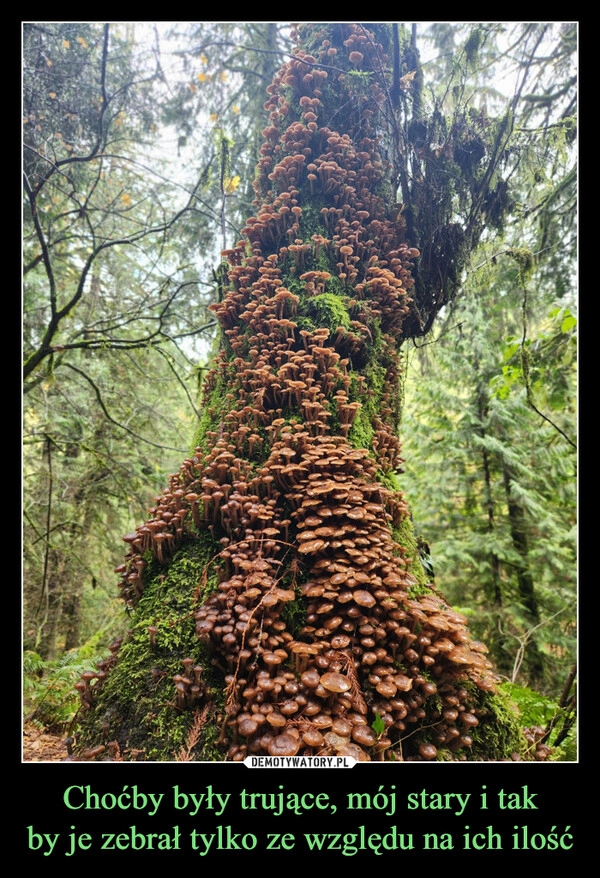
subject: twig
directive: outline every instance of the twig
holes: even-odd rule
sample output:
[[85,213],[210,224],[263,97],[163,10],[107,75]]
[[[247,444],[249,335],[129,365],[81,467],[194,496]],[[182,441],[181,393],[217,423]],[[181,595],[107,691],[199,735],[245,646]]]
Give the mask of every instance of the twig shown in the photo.
[[194,713],[194,719],[188,735],[186,743],[180,751],[175,761],[180,762],[185,762],[192,761],[191,752],[198,743],[201,731],[205,724],[208,712],[208,703],[200,710],[197,709]]

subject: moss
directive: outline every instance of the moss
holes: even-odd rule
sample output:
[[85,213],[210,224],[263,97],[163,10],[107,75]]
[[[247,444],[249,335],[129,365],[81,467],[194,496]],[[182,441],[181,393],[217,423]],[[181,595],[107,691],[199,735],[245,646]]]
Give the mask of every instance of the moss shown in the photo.
[[225,379],[220,373],[216,378],[214,387],[202,401],[202,411],[196,432],[194,438],[194,447],[204,444],[207,431],[217,431],[227,410],[227,402],[226,398],[227,386]]
[[507,255],[513,258],[519,267],[519,279],[520,283],[525,284],[529,279],[535,267],[535,262],[533,254],[529,248],[509,248],[505,251]]
[[301,228],[304,241],[310,241],[312,235],[322,235],[327,239],[329,236],[321,214],[322,207],[329,207],[329,205],[321,194],[311,194],[309,186],[305,181],[304,188],[305,197],[302,202]]
[[[385,369],[376,362],[372,360],[363,371],[366,381],[367,392],[360,392],[357,379],[354,377],[351,384],[349,397],[351,401],[359,401],[361,406],[356,415],[348,437],[351,444],[358,448],[371,448],[375,431],[374,423],[380,416],[382,404],[382,397],[385,378]],[[375,350],[370,354],[375,358]]]
[[305,316],[298,316],[295,320],[297,326],[298,332],[305,330],[312,333],[318,328],[314,321],[309,318]]
[[416,581],[416,585],[411,590],[411,597],[415,597],[429,591],[428,581],[423,567],[420,562],[419,553],[418,542],[410,516],[407,516],[394,530],[394,540],[403,547],[409,560],[409,571]]
[[[509,758],[511,754],[516,753],[522,756],[526,753],[527,743],[521,730],[518,711],[508,695],[501,689],[495,692],[483,692],[471,681],[464,683],[465,688],[471,692],[472,707],[479,719],[479,724],[471,729],[469,733],[473,741],[472,746],[453,750],[446,747],[439,747],[436,761],[446,762],[463,761],[498,761]],[[432,728],[419,730],[413,745],[416,751],[419,743],[435,743]],[[428,703],[428,708],[432,709],[434,714],[441,715],[444,706],[437,696]]]
[[[180,711],[175,708],[173,676],[182,672],[182,659],[190,657],[207,669],[207,685],[223,686],[216,677],[211,679],[210,660],[195,633],[194,611],[218,585],[212,563],[215,553],[213,544],[208,534],[203,535],[183,546],[165,574],[159,574],[149,581],[138,605],[129,635],[119,651],[118,660],[95,699],[94,709],[81,716],[81,741],[86,746],[98,744],[98,740],[92,737],[101,727],[106,740],[116,740],[122,752],[133,748],[143,750],[148,760],[172,759],[185,746],[194,718],[193,711]],[[154,649],[150,644],[148,625],[158,628]]]
[[350,430],[348,436],[349,441],[355,448],[371,449],[374,435],[374,431],[371,423],[371,419],[367,410],[364,406],[357,412]]
[[508,758],[513,753],[526,754],[527,743],[522,730],[518,710],[506,692],[499,688],[496,692],[482,692],[473,684],[467,684],[467,688],[471,687],[478,706],[477,714],[480,720],[479,725],[470,731],[473,742],[471,750],[471,757],[492,761]]
[[297,589],[297,600],[286,603],[281,613],[282,620],[285,621],[287,628],[296,640],[301,630],[306,624],[306,611],[307,603],[306,599],[301,596]]
[[305,306],[307,315],[320,327],[328,328],[333,335],[339,326],[347,330],[350,326],[350,319],[346,305],[347,297],[341,297],[334,293],[324,293],[312,297],[305,300]]

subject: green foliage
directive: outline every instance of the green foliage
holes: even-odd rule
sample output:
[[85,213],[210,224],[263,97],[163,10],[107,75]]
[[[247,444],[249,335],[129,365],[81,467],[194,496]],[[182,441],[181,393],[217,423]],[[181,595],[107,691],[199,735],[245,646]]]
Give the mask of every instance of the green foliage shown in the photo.
[[542,285],[536,272],[528,285],[528,321],[523,329],[522,277],[508,261],[482,261],[482,268],[467,280],[465,297],[448,316],[434,344],[422,348],[417,359],[411,353],[403,417],[404,453],[411,500],[417,528],[429,542],[438,584],[454,605],[470,608],[472,629],[489,645],[502,673],[551,693],[561,682],[575,650],[576,553],[575,536],[576,485],[573,446],[575,415],[575,319],[571,309],[552,304],[553,289]]
[[556,715],[559,709],[557,703],[551,699],[527,687],[507,683],[502,686],[519,708],[522,721],[524,726],[546,726]]
[[374,721],[372,722],[371,727],[375,733],[378,737],[382,735],[385,731],[386,727],[380,714],[376,712]]
[[[525,210],[515,209],[515,225],[501,239],[481,245],[473,260],[474,267],[463,280],[463,298],[445,315],[436,338],[410,354],[403,424],[407,475],[417,527],[430,543],[438,583],[454,604],[468,609],[473,629],[487,642],[503,675],[551,693],[559,687],[575,651],[575,536],[576,472],[575,468],[576,328],[574,285],[574,159],[565,112],[572,110],[572,60],[562,40],[552,43],[550,26],[523,25],[525,39],[550,40],[545,47],[565,76],[564,90],[546,79],[551,68],[533,65],[519,54],[525,80],[534,76],[548,94],[548,102],[537,102],[524,93],[514,109],[515,145],[520,157],[511,184]],[[459,31],[441,29],[436,36],[457,37]]]
[[[153,440],[157,428],[189,435],[192,423],[182,398],[171,383],[171,373],[160,359],[154,366],[148,352],[117,355],[105,360],[98,355],[72,355],[79,372],[68,368],[66,382],[42,383],[27,396],[24,415],[25,443],[23,452],[24,478],[24,617],[25,645],[52,659],[63,649],[71,649],[88,640],[100,626],[119,627],[122,614],[113,568],[122,561],[122,535],[131,529],[133,520],[145,517],[153,493],[162,490],[166,473],[178,465],[186,446],[162,449]],[[154,370],[154,383],[145,383],[144,374]],[[90,381],[99,393],[90,398]]]
[[41,724],[45,728],[60,734],[65,733],[73,720],[80,705],[79,698],[74,687],[83,672],[88,670],[103,657],[97,643],[89,643],[79,649],[65,653],[57,659],[46,661],[38,654],[31,650],[25,650],[23,657],[23,710],[25,719]]
[[576,726],[574,720],[574,711],[572,707],[562,707],[557,701],[527,687],[506,683],[502,688],[517,706],[520,713],[521,722],[524,727],[537,727],[544,728],[547,732],[543,739],[553,750],[551,761],[577,761],[577,751]]
[[198,333],[198,277],[187,255],[177,220],[199,225],[185,186],[168,184],[157,146],[160,78],[150,62],[153,53],[136,41],[134,26],[60,22],[24,24],[24,355],[25,361],[24,450],[25,516],[24,617],[25,643],[48,660],[83,643],[100,623],[117,626],[117,593],[111,569],[122,560],[121,535],[145,514],[153,492],[161,490],[167,473],[178,463],[190,436],[196,390],[188,385],[190,342]]

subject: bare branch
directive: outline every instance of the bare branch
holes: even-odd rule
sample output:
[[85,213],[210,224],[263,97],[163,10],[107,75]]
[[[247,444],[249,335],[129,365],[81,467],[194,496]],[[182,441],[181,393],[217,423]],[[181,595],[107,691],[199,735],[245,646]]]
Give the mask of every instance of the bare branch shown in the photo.
[[147,444],[160,449],[176,451],[179,453],[186,453],[186,449],[176,447],[154,442],[140,435],[125,425],[117,421],[110,415],[102,398],[100,390],[95,382],[84,372],[70,363],[65,363],[66,366],[84,378],[87,383],[91,386],[102,411],[109,422],[126,432],[135,438]]

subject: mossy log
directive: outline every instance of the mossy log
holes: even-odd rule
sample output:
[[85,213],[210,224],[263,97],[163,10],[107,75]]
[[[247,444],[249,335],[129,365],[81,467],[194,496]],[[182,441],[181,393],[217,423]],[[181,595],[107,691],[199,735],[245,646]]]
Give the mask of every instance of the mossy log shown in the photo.
[[122,596],[133,612],[130,632],[92,677],[81,681],[80,742],[90,753],[156,760],[241,760],[252,754],[350,755],[359,760],[499,759],[521,749],[524,742],[515,713],[498,692],[485,646],[472,639],[465,620],[428,581],[421,566],[405,500],[398,488],[400,398],[398,352],[409,328],[422,325],[413,277],[421,254],[409,238],[405,218],[396,200],[392,163],[382,138],[395,114],[390,83],[391,30],[387,26],[301,25],[296,36],[301,46],[275,77],[266,107],[270,113],[256,179],[257,211],[246,223],[241,242],[223,254],[221,299],[211,306],[222,330],[221,352],[206,379],[195,449],[157,501],[147,522],[125,537],[130,549],[120,571]]

